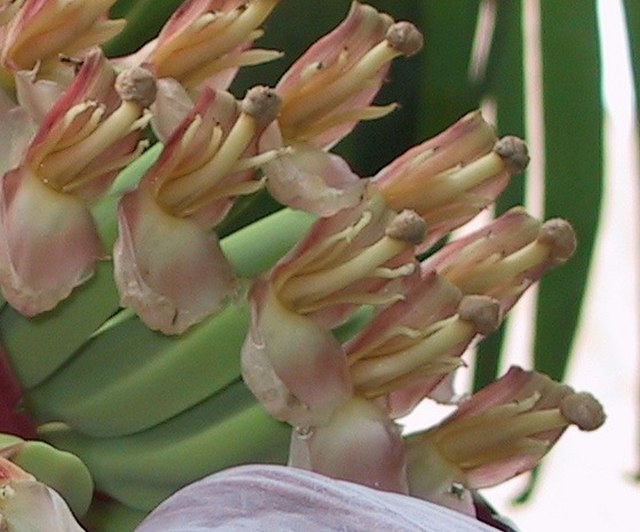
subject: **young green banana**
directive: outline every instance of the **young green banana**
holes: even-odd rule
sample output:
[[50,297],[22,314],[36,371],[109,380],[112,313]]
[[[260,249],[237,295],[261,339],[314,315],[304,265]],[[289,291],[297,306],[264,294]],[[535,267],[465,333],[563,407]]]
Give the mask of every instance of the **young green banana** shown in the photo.
[[93,480],[89,471],[83,462],[72,453],[60,450],[42,441],[25,441],[13,435],[0,434],[0,449],[13,445],[21,445],[15,454],[10,457],[11,461],[34,476],[38,480],[58,492],[65,500],[75,515],[80,519],[87,511],[92,499],[94,487]]
[[178,338],[165,336],[147,329],[136,319],[130,319],[90,340],[69,363],[46,382],[27,393],[26,399],[29,409],[40,422],[63,421],[77,431],[96,437],[109,437],[135,433],[152,427],[206,399],[239,378],[240,374],[239,354],[250,318],[247,302],[239,301],[230,305],[221,313]]
[[87,463],[94,476],[97,489],[133,508],[149,510],[179,488],[203,476],[231,466],[255,462],[285,462],[291,429],[267,415],[240,380],[229,387],[179,415],[153,428],[133,435],[111,438],[94,438],[80,434],[59,423],[41,426],[40,436],[59,448],[74,452]]

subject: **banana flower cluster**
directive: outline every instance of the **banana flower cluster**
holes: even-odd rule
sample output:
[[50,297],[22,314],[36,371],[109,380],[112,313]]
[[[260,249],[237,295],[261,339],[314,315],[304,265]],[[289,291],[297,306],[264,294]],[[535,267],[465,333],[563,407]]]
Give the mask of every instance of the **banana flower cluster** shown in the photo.
[[[129,55],[108,61],[97,46],[116,34],[124,24],[106,17],[115,0],[28,0],[0,3],[0,59],[6,95],[0,91],[0,138],[6,148],[0,163],[0,288],[9,305],[29,317],[52,309],[94,273],[96,261],[111,259],[121,306],[132,309],[148,328],[176,336],[246,296],[252,317],[240,355],[243,381],[272,417],[292,425],[289,465],[379,489],[415,496],[474,515],[470,491],[492,485],[534,468],[570,424],[589,431],[604,423],[604,411],[594,398],[537,373],[513,367],[504,377],[463,401],[454,397],[449,383],[470,348],[497,329],[520,296],[549,269],[568,261],[577,246],[573,230],[566,220],[539,221],[516,207],[480,229],[419,260],[435,243],[491,205],[529,159],[524,142],[513,136],[499,137],[478,111],[471,112],[437,136],[409,149],[373,176],[361,178],[331,149],[362,121],[383,117],[396,106],[373,104],[395,58],[412,56],[424,46],[419,29],[355,0],[345,20],[309,48],[272,87],[255,86],[239,101],[227,90],[240,67],[277,59],[281,53],[252,48],[262,25],[280,0],[185,0],[153,41]],[[281,204],[316,215],[311,230],[270,269],[249,282],[239,278],[225,256],[215,231],[239,198],[264,188]],[[7,450],[0,452],[0,529],[57,522],[61,530],[79,529],[58,495],[12,463]],[[163,146],[158,158],[117,201],[118,236],[111,251],[101,239],[89,206],[109,193],[119,172],[146,149],[143,131],[150,123]],[[456,412],[437,426],[417,434],[403,436],[398,420],[426,398],[458,404]],[[336,329],[357,322],[358,330],[339,340]],[[14,408],[16,383],[9,379],[10,397],[0,407]],[[7,414],[18,425],[26,420]]]

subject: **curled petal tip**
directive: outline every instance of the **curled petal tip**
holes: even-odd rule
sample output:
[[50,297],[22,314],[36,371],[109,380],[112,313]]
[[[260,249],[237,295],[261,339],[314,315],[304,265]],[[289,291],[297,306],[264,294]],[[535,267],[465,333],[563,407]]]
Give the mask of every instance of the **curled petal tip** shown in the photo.
[[280,111],[282,102],[275,90],[271,88],[263,86],[257,86],[249,89],[242,103],[241,108],[243,112],[253,117],[259,124],[266,125],[273,121],[278,115]]
[[546,221],[542,226],[537,240],[542,244],[549,246],[551,257],[559,262],[564,262],[572,257],[577,247],[577,241],[575,233],[570,223],[564,219],[557,218]]
[[494,146],[493,151],[503,159],[508,166],[512,174],[516,174],[522,172],[527,166],[530,159],[527,147],[523,140],[514,136],[505,136],[496,142]]
[[127,101],[134,101],[143,107],[149,107],[155,100],[157,92],[157,88],[156,81],[153,75],[149,70],[139,67],[135,67],[122,71],[118,76],[115,83],[115,89],[122,100]]
[[476,329],[481,334],[486,335],[496,330],[501,322],[502,318],[501,306],[499,301],[491,297],[483,295],[468,295],[463,298],[458,308],[458,313],[461,319],[472,323]]
[[576,425],[580,430],[587,431],[592,431],[597,429],[605,422],[606,418],[603,407],[597,399],[591,394],[587,392],[582,392],[578,393],[573,393],[566,396],[562,399],[559,406],[561,414],[571,423]]
[[416,245],[420,244],[424,239],[426,232],[426,222],[414,210],[404,210],[393,219],[386,230],[386,235],[394,239]]
[[421,32],[411,22],[402,21],[391,25],[387,31],[386,39],[390,46],[407,57],[414,55],[422,49],[424,44],[424,38]]

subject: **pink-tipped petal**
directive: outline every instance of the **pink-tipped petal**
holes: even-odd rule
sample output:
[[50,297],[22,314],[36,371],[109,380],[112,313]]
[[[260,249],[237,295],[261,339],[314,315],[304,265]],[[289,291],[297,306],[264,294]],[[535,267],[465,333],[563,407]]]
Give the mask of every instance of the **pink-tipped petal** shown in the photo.
[[[353,2],[347,16],[336,28],[313,44],[291,67],[282,77],[276,88],[283,99],[283,108],[280,120],[286,142],[305,141],[319,148],[328,149],[348,134],[358,123],[357,111],[365,108],[371,103],[381,86],[389,68],[389,62],[383,63],[359,80],[353,82],[348,90],[340,86],[340,79],[348,75],[373,47],[384,40],[386,31],[393,22],[389,16],[379,12],[369,5]],[[306,109],[306,102],[331,94],[329,101],[313,109]],[[328,125],[317,129],[318,121]],[[341,119],[351,113],[352,119]]]
[[22,168],[5,174],[1,181],[0,198],[0,282],[5,297],[14,308],[26,315],[31,316],[50,309],[69,295],[73,288],[87,280],[93,273],[95,261],[105,256],[90,213],[84,204],[76,198],[53,191],[28,171]]
[[[356,205],[362,197],[365,181],[355,174],[341,157],[331,154],[307,144],[295,144],[290,153],[284,153],[262,167],[267,178],[266,185],[272,196],[284,205],[316,214],[320,216],[330,216],[342,209]],[[282,148],[282,140],[278,128],[274,123],[262,137],[260,143],[260,151]]]
[[153,130],[159,141],[166,144],[169,139],[178,126],[184,121],[194,106],[193,102],[184,88],[179,82],[171,78],[164,78],[157,81],[158,91],[156,100],[152,108],[154,114],[151,123]]
[[153,199],[145,188],[126,194],[122,199],[118,211],[119,235],[114,248],[114,265],[116,281],[123,306],[132,307],[147,325],[166,334],[179,334],[205,317],[216,312],[227,298],[235,291],[236,285],[232,270],[220,249],[216,235],[205,230],[192,220],[177,218],[164,212]]

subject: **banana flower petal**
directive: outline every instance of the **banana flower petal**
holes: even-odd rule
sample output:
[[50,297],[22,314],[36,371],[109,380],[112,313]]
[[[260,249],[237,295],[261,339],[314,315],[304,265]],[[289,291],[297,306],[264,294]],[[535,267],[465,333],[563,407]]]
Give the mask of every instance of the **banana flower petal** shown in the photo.
[[408,494],[406,467],[405,446],[398,426],[393,423],[384,410],[374,403],[364,399],[356,397],[338,408],[327,425],[309,428],[308,430],[296,429],[292,430],[289,465],[317,472],[336,479],[347,480],[382,490]]
[[114,249],[114,273],[123,306],[133,308],[149,327],[167,334],[179,334],[195,323],[218,310],[235,285],[233,273],[221,251],[215,233],[205,231],[193,220],[171,216],[162,210],[146,190],[142,188],[126,194],[121,200],[118,211],[119,236]]
[[305,427],[325,424],[336,408],[350,398],[352,390],[348,372],[340,344],[327,329],[320,326],[311,319],[297,314],[286,308],[278,299],[265,281],[259,280],[253,284],[250,295],[252,306],[252,324],[242,349],[242,371],[245,382],[269,413],[277,419],[285,421],[296,427]]
[[[267,177],[266,186],[271,195],[282,204],[322,216],[330,216],[343,209],[357,204],[362,196],[366,181],[359,178],[342,158],[314,147],[306,142],[292,145],[278,157],[261,166]],[[261,151],[281,149],[284,144],[277,124],[272,124],[262,136],[259,143]]]
[[44,184],[25,167],[4,174],[0,181],[0,283],[4,297],[17,310],[28,317],[51,309],[68,296],[75,287],[83,283],[92,275],[95,261],[103,257],[104,253],[91,216],[84,203],[73,196],[59,193]]
[[259,28],[280,0],[186,0],[174,13],[164,26],[158,37],[130,56],[117,59],[117,63],[128,66],[141,65],[151,70],[159,78],[173,78],[189,90],[207,87],[219,90],[226,90],[233,80],[240,66],[260,63],[278,58],[283,54],[278,52],[263,50],[250,50],[253,40],[261,35]]
[[249,530],[340,530],[344,531],[379,530],[392,530],[396,532],[432,532],[436,530],[448,530],[460,532],[495,532],[494,528],[479,521],[434,504],[396,493],[386,492],[349,482],[331,479],[325,476],[295,468],[270,465],[244,465],[211,475],[184,488],[159,505],[137,528],[137,532],[196,530],[210,530],[213,522],[221,530],[233,529],[240,523]]
[[3,155],[0,159],[0,175],[18,166],[23,155],[35,130],[35,125],[24,108],[15,105],[4,92],[0,89],[0,142],[4,149]]
[[7,450],[0,450],[0,530],[45,530],[53,532],[79,532],[83,531],[75,519],[66,503],[58,493],[42,483],[3,456]]
[[7,27],[1,57],[2,64],[13,71],[22,70],[30,70],[40,63],[43,71],[55,68],[60,54],[70,56],[77,55],[92,47],[103,43],[121,31],[125,24],[125,20],[109,20],[107,16],[109,9],[117,0],[93,0],[89,2],[82,0],[26,0]]

